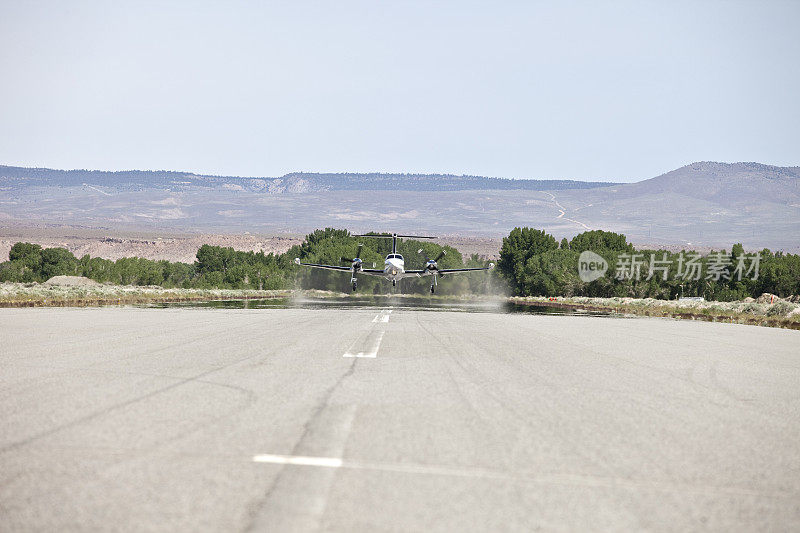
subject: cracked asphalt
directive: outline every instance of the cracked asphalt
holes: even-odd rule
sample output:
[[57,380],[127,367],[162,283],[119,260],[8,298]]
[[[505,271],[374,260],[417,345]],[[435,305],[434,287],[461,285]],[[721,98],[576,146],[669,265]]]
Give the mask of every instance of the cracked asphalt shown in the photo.
[[660,319],[393,310],[387,322],[375,319],[382,309],[214,309],[54,308],[0,310],[0,529],[7,531],[105,530],[136,531],[360,531],[702,530],[800,530],[800,332],[740,325]]

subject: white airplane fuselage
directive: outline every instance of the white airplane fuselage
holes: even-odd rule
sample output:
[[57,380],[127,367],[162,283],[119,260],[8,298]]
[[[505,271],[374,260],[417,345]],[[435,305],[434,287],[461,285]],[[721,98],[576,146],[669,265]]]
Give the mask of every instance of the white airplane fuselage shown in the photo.
[[386,279],[394,281],[405,277],[404,262],[402,255],[393,253],[386,257],[383,270]]
[[[389,281],[395,286],[398,280],[409,277],[432,277],[430,292],[434,293],[438,278],[447,274],[477,270],[489,270],[495,265],[491,264],[487,267],[444,269],[439,269],[437,265],[438,260],[446,254],[445,250],[441,251],[435,259],[430,259],[425,255],[426,261],[424,268],[406,270],[403,256],[397,252],[397,238],[432,239],[433,237],[426,236],[402,235],[395,234],[383,235],[365,234],[355,236],[370,238],[392,238],[392,251],[386,256],[383,268],[379,270],[374,263],[372,268],[364,268],[360,255],[363,244],[358,244],[358,251],[350,267],[324,264],[308,263],[301,262],[300,258],[295,258],[295,263],[304,266],[340,271],[349,271],[351,275],[351,280],[353,291],[357,289],[357,277],[359,273],[383,277]],[[342,257],[342,261],[351,262],[349,258]],[[422,253],[423,249],[419,249],[417,253]]]

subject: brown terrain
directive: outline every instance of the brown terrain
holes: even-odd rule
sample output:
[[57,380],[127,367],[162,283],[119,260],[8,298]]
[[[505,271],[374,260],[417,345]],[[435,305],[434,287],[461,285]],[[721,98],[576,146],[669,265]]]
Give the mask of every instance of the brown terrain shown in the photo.
[[434,235],[464,253],[496,257],[502,237],[517,225],[545,229],[559,240],[593,228],[624,233],[637,247],[707,250],[742,243],[747,250],[769,249],[797,253],[800,249],[800,167],[779,167],[760,164],[698,162],[637,183],[609,184],[568,181],[553,182],[432,175],[293,175],[281,178],[210,177],[171,172],[134,172],[64,171],[0,166],[0,258],[6,257],[8,246],[19,240],[66,247],[75,253],[114,258],[128,255],[189,261],[202,243],[281,253],[312,230],[325,227],[346,228],[353,232],[382,231]]
[[303,237],[296,235],[208,234],[141,231],[107,231],[83,228],[67,227],[61,228],[28,226],[0,227],[0,261],[7,260],[9,250],[14,243],[22,241],[35,243],[47,247],[64,247],[80,258],[83,254],[115,260],[120,258],[133,256],[156,260],[165,260],[193,263],[198,248],[204,244],[232,247],[237,250],[248,251],[262,251],[266,253],[283,253],[292,246],[301,242]]
[[[231,247],[237,250],[280,254],[303,241],[304,236],[300,234],[271,235],[267,234],[213,234],[139,231],[110,231],[76,227],[56,227],[14,226],[0,228],[0,262],[7,260],[10,247],[17,242],[31,242],[46,247],[64,247],[78,257],[88,254],[93,257],[100,257],[113,260],[133,256],[156,260],[166,260],[190,263],[194,261],[197,250],[203,244]],[[466,257],[474,253],[490,259],[497,259],[502,239],[451,236],[442,238],[438,242],[455,247]]]

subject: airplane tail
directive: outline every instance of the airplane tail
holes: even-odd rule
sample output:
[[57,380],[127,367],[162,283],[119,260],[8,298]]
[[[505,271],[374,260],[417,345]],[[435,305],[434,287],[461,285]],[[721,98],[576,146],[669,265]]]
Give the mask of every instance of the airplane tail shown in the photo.
[[378,238],[392,238],[392,254],[396,254],[397,242],[398,238],[428,239],[435,239],[436,237],[429,236],[407,235],[401,235],[394,233],[390,235],[361,234],[353,235],[355,237]]

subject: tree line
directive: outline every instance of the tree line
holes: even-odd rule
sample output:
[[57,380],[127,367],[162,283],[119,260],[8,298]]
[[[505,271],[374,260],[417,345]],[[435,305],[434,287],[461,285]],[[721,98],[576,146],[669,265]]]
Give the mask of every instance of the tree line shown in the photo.
[[192,264],[134,257],[119,258],[115,261],[87,255],[78,258],[65,248],[44,248],[36,244],[20,242],[13,245],[9,253],[9,260],[0,265],[0,281],[31,282],[43,282],[58,275],[83,276],[102,283],[146,286],[153,285],[169,288],[194,288],[277,289],[289,287],[286,266],[291,271],[291,261],[283,257],[261,252],[245,252],[226,247],[203,245],[198,249],[196,261]]
[[[514,229],[503,241],[497,270],[500,277],[507,282],[511,293],[523,296],[580,296],[673,299],[681,297],[703,297],[708,300],[733,301],[768,293],[783,297],[800,294],[800,255],[764,250],[746,253],[741,244],[734,245],[731,250],[714,250],[703,256],[691,250],[672,252],[665,250],[637,249],[621,234],[599,230],[583,232],[572,239],[558,241],[552,236],[541,230],[524,227]],[[581,279],[579,272],[581,254],[586,251],[594,252],[605,260],[608,268],[600,278],[588,282]]]
[[[385,256],[391,251],[391,239],[358,239],[345,230],[327,228],[310,233],[302,243],[281,254],[234,250],[229,247],[203,245],[198,249],[194,263],[174,262],[133,257],[122,258],[115,261],[87,255],[78,258],[65,248],[43,248],[39,245],[23,242],[14,243],[9,253],[9,260],[0,264],[0,282],[43,282],[57,275],[83,276],[102,283],[145,286],[154,285],[169,288],[213,288],[270,290],[300,288],[345,291],[349,290],[350,278],[346,273],[299,267],[292,262],[296,256],[305,262],[347,266],[357,252],[358,244],[363,244],[361,256],[366,268],[382,268]],[[438,263],[441,268],[457,268],[463,266],[485,266],[487,262],[474,256],[465,261],[456,248],[412,240],[400,240],[397,251],[405,256],[407,268],[423,268],[424,257],[416,252],[421,248],[431,258],[443,250],[447,253]],[[485,277],[473,274],[442,279],[442,289],[452,294],[483,293],[492,290]],[[359,278],[359,292],[381,294],[388,290],[385,280],[361,274]],[[428,289],[428,280],[406,279],[398,285],[398,291],[404,293],[425,293]]]
[[[702,256],[692,251],[671,252],[666,250],[637,249],[621,234],[599,230],[587,231],[560,242],[544,231],[526,227],[513,229],[503,240],[497,267],[494,271],[442,277],[440,284],[442,294],[471,294],[508,293],[524,296],[552,296],[649,297],[661,299],[698,296],[711,300],[730,301],[771,293],[782,297],[800,294],[800,256],[767,250],[746,253],[740,243],[729,250],[717,250]],[[346,230],[327,228],[311,232],[302,243],[281,254],[238,251],[228,247],[204,245],[199,248],[193,264],[131,257],[111,260],[85,255],[79,258],[64,248],[44,248],[35,244],[20,242],[11,247],[8,261],[0,263],[0,281],[43,282],[58,274],[84,276],[99,282],[126,285],[155,285],[170,288],[286,289],[297,288],[349,291],[350,278],[346,273],[299,267],[292,262],[296,256],[304,262],[348,266],[362,243],[361,257],[365,268],[382,267],[385,256],[391,251],[391,239],[356,238]],[[465,259],[457,249],[432,241],[398,240],[398,252],[403,255],[408,269],[424,268],[424,255],[435,258],[442,250],[446,253],[438,262],[439,268],[484,267],[489,262],[475,255]],[[579,274],[581,253],[593,251],[607,263],[607,271],[597,279],[586,282]],[[386,280],[361,274],[359,278],[359,293],[382,294],[388,291]],[[398,284],[397,291],[403,293],[427,293],[430,279],[407,278]],[[758,264],[752,265],[757,254]]]

